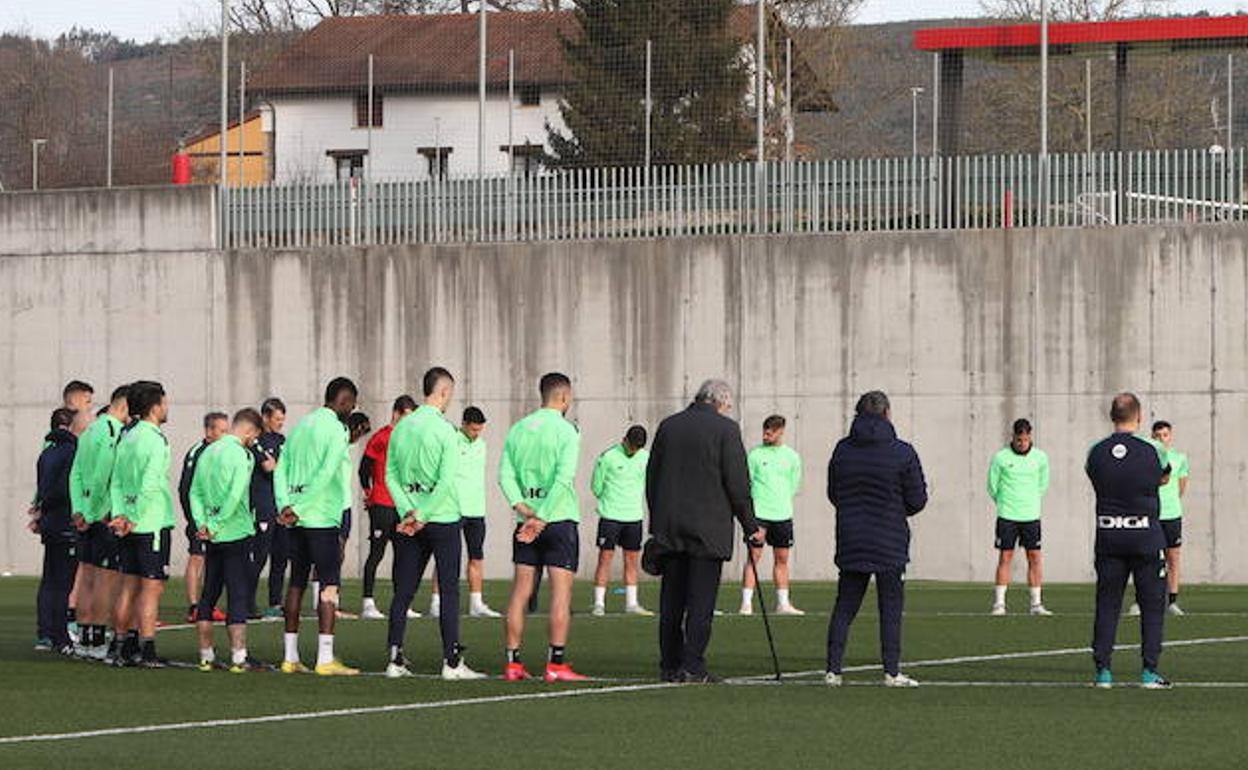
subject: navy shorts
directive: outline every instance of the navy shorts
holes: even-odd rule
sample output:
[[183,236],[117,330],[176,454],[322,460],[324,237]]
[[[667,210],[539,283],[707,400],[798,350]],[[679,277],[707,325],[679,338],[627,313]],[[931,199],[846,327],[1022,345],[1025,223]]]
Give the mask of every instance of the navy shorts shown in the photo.
[[1019,544],[1027,551],[1041,551],[1041,522],[1038,520],[1026,522],[1017,522],[998,517],[996,525],[995,548],[1004,551],[1013,551]]
[[621,522],[600,517],[597,532],[597,547],[602,550],[614,550],[617,546],[626,551],[633,552],[640,551],[642,547],[643,531],[642,522]]
[[765,543],[774,548],[791,548],[794,543],[794,534],[793,521],[790,519],[782,521],[771,521],[759,520],[759,524],[766,529]]
[[340,528],[315,528],[295,527],[290,530],[291,548],[291,574],[289,586],[302,589],[306,588],[311,569],[315,567],[319,582],[324,586],[339,586],[341,581],[340,546]]
[[169,564],[171,545],[171,528],[165,527],[157,533],[132,533],[119,539],[121,556],[121,569],[124,575],[138,576],[144,579],[164,581],[168,579],[167,568]]
[[[577,522],[572,521],[561,521],[547,524],[536,540],[531,543],[521,543],[513,537],[513,564],[537,567],[555,567],[575,572],[579,565],[579,538]],[[521,525],[517,523],[515,532],[519,532]]]
[[486,523],[484,517],[464,517],[461,521],[466,549],[469,560],[475,560],[479,561],[484,559],[484,542],[486,534]]
[[197,531],[193,524],[188,521],[185,529],[185,533],[188,540],[188,554],[194,556],[203,556],[205,553],[205,542],[200,540],[197,536]]
[[367,508],[369,516],[369,529],[368,538],[370,542],[382,540],[389,541],[394,533],[394,528],[398,521],[397,511],[394,507],[388,506],[369,505]]
[[1175,518],[1177,519],[1163,520],[1159,521],[1165,538],[1166,548],[1176,548],[1181,546],[1183,541],[1182,530],[1182,518]]
[[339,536],[344,541],[348,540],[350,536],[352,527],[352,513],[351,509],[346,509],[343,513],[342,519],[339,530]]

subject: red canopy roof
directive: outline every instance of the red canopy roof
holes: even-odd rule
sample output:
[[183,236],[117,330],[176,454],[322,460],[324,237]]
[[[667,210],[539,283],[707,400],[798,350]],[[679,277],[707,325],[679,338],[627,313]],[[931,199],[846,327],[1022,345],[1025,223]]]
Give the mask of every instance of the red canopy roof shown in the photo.
[[[1131,48],[1161,48],[1167,50],[1189,50],[1193,48],[1242,47],[1248,45],[1248,16],[1165,18],[1094,22],[1049,23],[1049,48],[1097,47],[1102,48],[1119,43],[1131,44]],[[1040,25],[1036,23],[1010,25],[921,29],[914,32],[914,48],[923,51],[939,51],[953,49],[966,49],[967,54],[1022,53],[1017,49],[1040,48]]]

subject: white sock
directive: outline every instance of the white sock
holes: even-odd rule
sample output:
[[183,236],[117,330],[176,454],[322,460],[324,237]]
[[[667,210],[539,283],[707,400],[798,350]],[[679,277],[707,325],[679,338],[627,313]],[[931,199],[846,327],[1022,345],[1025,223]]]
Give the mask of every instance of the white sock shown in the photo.
[[1042,600],[1041,596],[1042,592],[1042,587],[1030,587],[1030,600],[1032,606],[1038,606],[1042,604]]
[[639,606],[638,597],[638,585],[626,585],[625,591],[626,593],[626,606],[631,608]]
[[242,664],[246,661],[247,655],[247,649],[245,647],[232,650],[232,663],[238,665]]
[[594,606],[605,606],[605,600],[606,586],[594,586]]
[[215,651],[213,647],[206,648],[200,648],[200,658],[201,662],[210,662],[215,660]]
[[485,604],[481,592],[470,592],[470,608],[473,610],[479,610],[484,608]]
[[320,581],[311,581],[311,587],[310,598],[313,611],[319,611]]
[[294,663],[299,662],[298,638],[298,633],[285,632],[284,637],[284,646],[285,650],[284,657],[285,662]]
[[1003,585],[996,585],[994,588],[994,605],[1004,605],[1006,596],[1007,586]]
[[754,589],[750,588],[742,588],[742,607],[748,607],[752,606],[752,600],[754,592]]
[[366,610],[372,609],[376,609],[375,600],[371,597],[365,597],[363,600],[363,609]]
[[777,601],[778,607],[786,607],[790,606],[789,589],[776,589]]
[[440,615],[440,594],[434,593],[431,597],[429,615]]
[[334,659],[334,634],[318,634],[318,642],[317,665],[319,666],[331,663]]

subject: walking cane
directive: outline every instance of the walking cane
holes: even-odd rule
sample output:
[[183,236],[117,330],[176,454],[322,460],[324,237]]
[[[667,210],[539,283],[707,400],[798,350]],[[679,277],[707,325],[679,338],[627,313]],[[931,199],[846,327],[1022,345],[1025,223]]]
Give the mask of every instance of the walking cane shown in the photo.
[[761,613],[775,673],[775,681],[782,682],[782,676],[775,645],[766,608],[766,598],[762,593],[761,583],[758,572],[753,545],[747,537],[747,557],[751,567],[759,593]]

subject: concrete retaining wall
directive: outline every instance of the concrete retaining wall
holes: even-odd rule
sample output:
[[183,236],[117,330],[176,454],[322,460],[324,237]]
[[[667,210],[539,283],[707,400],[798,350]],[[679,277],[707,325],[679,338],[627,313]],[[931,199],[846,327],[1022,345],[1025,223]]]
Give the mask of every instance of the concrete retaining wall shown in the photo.
[[[931,484],[931,505],[915,522],[913,577],[991,580],[993,511],[984,491],[987,464],[1016,416],[1030,416],[1054,469],[1045,511],[1045,547],[1050,581],[1086,580],[1091,577],[1092,497],[1081,467],[1087,446],[1110,429],[1104,413],[1115,390],[1132,389],[1141,394],[1149,417],[1173,420],[1178,444],[1192,459],[1185,550],[1187,580],[1248,582],[1248,536],[1245,421],[1248,416],[1248,229],[1228,227],[1178,227],[442,247],[414,247],[269,253],[200,252],[55,255],[0,260],[0,425],[8,439],[0,448],[0,496],[10,513],[0,534],[0,568],[35,573],[39,551],[20,525],[43,429],[64,381],[77,376],[97,384],[100,399],[118,382],[145,376],[165,381],[174,405],[168,432],[179,455],[194,440],[202,412],[283,396],[296,419],[316,405],[326,379],[338,373],[356,377],[375,425],[383,423],[394,395],[419,388],[419,376],[432,362],[447,365],[460,380],[454,412],[473,402],[487,412],[491,476],[507,425],[536,405],[536,378],[551,368],[571,373],[578,389],[573,414],[584,432],[582,574],[590,574],[595,516],[587,488],[592,460],[635,420],[650,426],[686,402],[703,377],[724,375],[739,389],[738,408],[749,443],[757,442],[763,417],[774,411],[790,416],[789,438],[807,463],[797,509],[795,571],[798,578],[830,578],[834,515],[823,494],[825,462],[861,391],[879,387],[891,393],[899,431],[918,446]],[[488,574],[509,572],[508,515],[492,483]],[[357,524],[349,575],[363,550],[364,528]]]
[[209,185],[187,186],[121,187],[10,193],[0,194],[0,255],[27,255],[211,249],[217,246],[214,188]]

